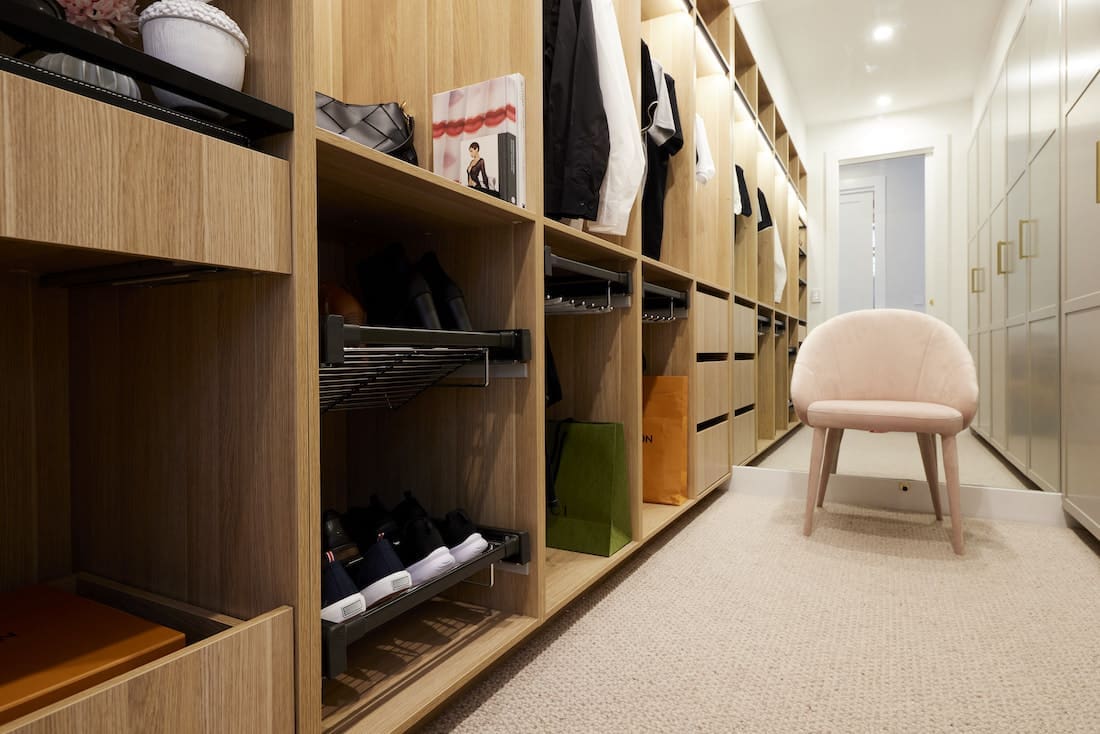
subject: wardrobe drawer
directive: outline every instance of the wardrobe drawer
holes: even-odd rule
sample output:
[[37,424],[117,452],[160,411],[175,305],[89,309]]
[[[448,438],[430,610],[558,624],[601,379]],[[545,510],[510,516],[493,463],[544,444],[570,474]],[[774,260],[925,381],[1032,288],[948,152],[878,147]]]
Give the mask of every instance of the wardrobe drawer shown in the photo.
[[286,161],[11,74],[0,72],[0,128],[5,132],[4,165],[0,167],[0,238],[266,271],[291,272],[290,169]]
[[798,337],[797,335],[798,343],[800,344],[805,341],[807,334],[807,325],[800,324],[798,327]]
[[757,442],[757,435],[755,409],[736,416],[732,419],[733,429],[733,464],[740,464],[755,453]]
[[696,437],[694,484],[694,495],[698,496],[704,492],[712,485],[731,471],[730,450],[730,420],[725,420],[698,433]]
[[294,729],[293,614],[289,607],[283,607],[250,620],[237,624],[164,657],[18,719],[3,730],[8,734],[48,734],[79,731],[85,734],[113,734],[148,730],[154,723],[158,731],[215,734],[225,732],[291,733]]
[[696,353],[718,354],[729,352],[730,336],[729,318],[728,309],[729,304],[727,300],[697,291],[693,305],[696,328]]
[[755,360],[734,360],[732,369],[733,379],[733,409],[736,410],[755,403]]
[[696,367],[696,386],[694,392],[694,403],[695,407],[694,418],[695,423],[700,423],[731,412],[731,386],[730,363],[726,360],[719,361],[697,362]]
[[756,314],[754,309],[735,303],[733,309],[734,314],[733,337],[734,352],[744,354],[755,354],[757,339]]

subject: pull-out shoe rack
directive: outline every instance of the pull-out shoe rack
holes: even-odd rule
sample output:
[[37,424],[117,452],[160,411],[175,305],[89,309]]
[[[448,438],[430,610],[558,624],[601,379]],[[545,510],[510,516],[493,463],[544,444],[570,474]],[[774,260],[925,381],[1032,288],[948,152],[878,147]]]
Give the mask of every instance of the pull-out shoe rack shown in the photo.
[[495,564],[526,565],[530,560],[531,552],[529,536],[524,532],[479,526],[478,531],[489,544],[489,548],[477,557],[456,566],[448,572],[426,583],[412,588],[344,622],[334,623],[322,620],[322,672],[325,677],[332,678],[346,671],[348,667],[347,649],[379,627],[487,569],[492,575]]
[[532,358],[530,333],[526,330],[484,331],[452,331],[348,325],[340,315],[329,315],[323,320],[321,334],[320,403],[321,412],[370,408],[398,408],[470,363],[480,362],[484,365],[483,378],[476,386],[488,387],[491,363],[526,363]]

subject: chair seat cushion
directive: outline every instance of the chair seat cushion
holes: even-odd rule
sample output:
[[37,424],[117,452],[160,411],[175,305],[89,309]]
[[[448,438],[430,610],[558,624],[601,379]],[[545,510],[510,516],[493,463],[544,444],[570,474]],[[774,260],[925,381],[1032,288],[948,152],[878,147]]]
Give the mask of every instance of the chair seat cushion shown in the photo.
[[811,403],[807,409],[808,424],[813,427],[851,429],[878,432],[899,432],[932,433],[944,435],[955,435],[964,428],[963,415],[955,408],[935,403],[903,401],[861,400],[823,400]]

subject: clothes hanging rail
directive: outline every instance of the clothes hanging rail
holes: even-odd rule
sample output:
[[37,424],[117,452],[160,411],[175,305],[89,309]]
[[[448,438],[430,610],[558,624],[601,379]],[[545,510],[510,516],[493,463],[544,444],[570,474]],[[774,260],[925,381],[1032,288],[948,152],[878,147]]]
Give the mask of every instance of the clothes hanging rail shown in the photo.
[[643,323],[665,323],[679,321],[687,318],[687,310],[689,306],[689,297],[687,292],[674,289],[643,281]]
[[550,245],[544,248],[545,262],[545,289],[546,295],[544,307],[546,315],[582,315],[606,313],[618,308],[630,308],[632,290],[630,273],[611,270],[554,254]]

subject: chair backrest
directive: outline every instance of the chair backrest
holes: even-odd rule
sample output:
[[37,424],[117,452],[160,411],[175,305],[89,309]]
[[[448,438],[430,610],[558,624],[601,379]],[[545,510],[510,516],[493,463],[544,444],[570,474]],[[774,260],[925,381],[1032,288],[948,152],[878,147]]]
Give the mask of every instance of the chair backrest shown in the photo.
[[801,346],[793,372],[791,387],[792,399],[798,416],[805,423],[808,406],[817,400],[885,400],[929,402],[953,407],[963,415],[965,427],[969,425],[977,409],[978,387],[976,371],[969,350],[953,329],[938,319],[918,312],[893,309],[877,309],[847,313],[833,318],[813,330]]

